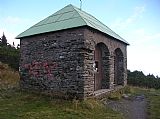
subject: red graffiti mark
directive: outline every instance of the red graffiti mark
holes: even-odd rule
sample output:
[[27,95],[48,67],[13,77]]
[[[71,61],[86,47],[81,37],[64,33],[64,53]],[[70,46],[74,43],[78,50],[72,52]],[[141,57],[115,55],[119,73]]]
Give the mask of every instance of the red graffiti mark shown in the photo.
[[51,78],[52,77],[53,79],[52,70],[55,70],[57,68],[58,64],[56,62],[52,62],[42,61],[44,62],[33,61],[32,63],[26,64],[24,65],[24,69],[26,69],[27,70],[29,75],[32,77],[36,77],[36,78],[40,76],[38,75],[47,75],[48,78]]

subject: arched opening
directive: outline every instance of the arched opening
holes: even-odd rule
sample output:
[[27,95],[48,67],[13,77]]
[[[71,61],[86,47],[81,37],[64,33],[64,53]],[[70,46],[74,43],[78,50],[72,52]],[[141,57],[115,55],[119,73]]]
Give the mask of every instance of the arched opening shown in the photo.
[[124,61],[123,54],[120,48],[117,48],[114,52],[114,84],[117,85],[123,85],[124,81]]
[[107,47],[104,43],[98,43],[95,48],[94,58],[95,62],[95,67],[94,65],[95,70],[95,74],[94,87],[95,90],[105,89],[109,88],[109,80],[110,82],[109,78],[110,80],[109,75],[109,51]]

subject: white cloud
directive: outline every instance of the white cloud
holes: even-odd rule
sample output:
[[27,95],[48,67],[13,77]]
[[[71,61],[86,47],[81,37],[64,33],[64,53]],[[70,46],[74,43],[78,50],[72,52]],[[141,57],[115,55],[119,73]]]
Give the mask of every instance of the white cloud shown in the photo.
[[135,7],[133,13],[133,14],[126,19],[119,18],[110,26],[114,29],[117,28],[115,29],[120,29],[121,30],[126,28],[130,25],[137,21],[138,19],[142,17],[142,15],[145,10],[145,5],[139,7]]
[[133,31],[128,34],[127,39],[131,41],[131,45],[128,48],[128,68],[132,70],[140,70],[144,71],[145,74],[153,73],[155,75],[159,75],[160,77],[160,67],[159,69],[160,63],[160,53],[159,55],[160,47],[160,40],[159,42],[160,36],[160,32],[158,33],[153,34],[149,34],[143,29],[140,29]]
[[137,29],[130,32],[125,36],[127,36],[127,40],[128,39],[134,44],[139,45],[143,44],[151,46],[149,45],[157,45],[155,46],[160,45],[159,43],[158,45],[158,41],[160,44],[160,39],[159,41],[160,37],[160,32],[152,34],[146,31],[145,29],[141,28],[139,29]]
[[16,17],[9,16],[5,18],[4,21],[6,23],[13,24],[17,24],[21,23],[22,20],[20,18]]
[[13,44],[14,41],[15,45],[19,44],[19,39],[15,39],[16,36],[20,33],[27,29],[32,25],[35,23],[34,18],[33,20],[31,19],[19,18],[21,17],[6,16],[8,17],[1,18],[0,21],[1,21],[0,28],[0,38],[3,34],[3,31],[8,41],[8,43]]
[[30,19],[26,19],[12,16],[8,16],[4,18],[2,18],[2,21],[4,24],[15,25],[26,23],[32,21]]
[[128,16],[128,18],[124,19],[125,18],[118,19],[114,22],[112,23],[111,27],[121,34],[123,34],[124,38],[132,45],[128,46],[128,69],[132,70],[131,71],[135,70],[139,70],[144,72],[146,74],[152,73],[155,75],[156,75],[160,76],[160,52],[159,54],[160,48],[160,32],[154,33],[152,33],[143,28],[132,29],[132,28],[136,28],[131,26],[135,26],[140,18],[143,17],[143,13],[145,12],[146,7],[144,4],[143,6],[137,7],[135,7],[135,8],[132,15]]

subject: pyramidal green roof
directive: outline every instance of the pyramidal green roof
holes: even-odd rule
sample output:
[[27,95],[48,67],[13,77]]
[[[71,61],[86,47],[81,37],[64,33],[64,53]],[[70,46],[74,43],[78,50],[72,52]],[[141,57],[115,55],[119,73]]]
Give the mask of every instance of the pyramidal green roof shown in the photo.
[[72,28],[74,28],[82,26],[88,26],[95,29],[100,31],[119,40],[127,44],[129,43],[126,41],[101,22],[91,15],[70,4],[48,17],[36,24],[31,27],[17,36],[16,38],[18,39],[20,38],[34,35],[44,33],[61,30]]

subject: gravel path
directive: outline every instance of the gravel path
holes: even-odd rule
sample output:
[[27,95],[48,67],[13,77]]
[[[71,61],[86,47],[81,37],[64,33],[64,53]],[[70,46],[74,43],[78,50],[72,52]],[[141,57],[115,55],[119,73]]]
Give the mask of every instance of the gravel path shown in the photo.
[[141,95],[133,97],[130,99],[123,99],[119,101],[107,101],[107,105],[113,109],[113,110],[118,111],[122,113],[123,113],[126,118],[127,119],[146,119],[147,117],[146,108],[147,110],[147,101],[144,95]]

